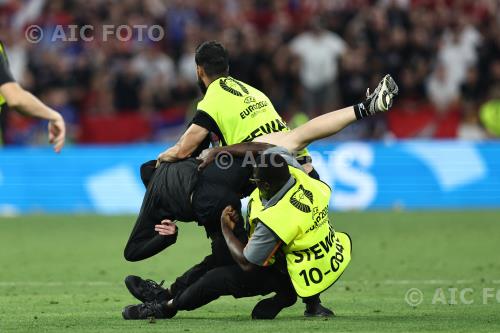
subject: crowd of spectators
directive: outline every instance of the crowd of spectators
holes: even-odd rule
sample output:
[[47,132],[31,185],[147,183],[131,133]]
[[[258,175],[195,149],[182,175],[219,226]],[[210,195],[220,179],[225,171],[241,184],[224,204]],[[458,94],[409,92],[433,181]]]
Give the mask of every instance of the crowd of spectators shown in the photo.
[[[355,124],[335,138],[342,139],[412,138],[416,137],[482,139],[489,135],[480,124],[478,115],[482,105],[500,100],[500,5],[494,0],[247,0],[49,0],[2,0],[0,4],[0,39],[5,43],[14,75],[19,82],[64,115],[70,125],[70,139],[77,142],[118,142],[159,140],[176,137],[192,113],[200,96],[194,62],[194,50],[201,41],[215,39],[223,43],[229,50],[231,75],[260,89],[270,97],[279,113],[294,127],[308,118],[362,100],[367,87],[374,87],[385,73],[393,75],[400,87],[400,94],[391,113]],[[40,140],[40,123],[20,117],[11,112],[2,116],[8,124],[4,132],[5,140],[11,143],[32,143]],[[103,34],[103,26],[160,26],[165,33],[160,39],[133,31],[132,38],[123,38],[122,34]],[[42,28],[43,37],[35,43],[29,41],[28,27],[34,24]],[[92,26],[92,30],[70,39],[72,25],[77,27]]]

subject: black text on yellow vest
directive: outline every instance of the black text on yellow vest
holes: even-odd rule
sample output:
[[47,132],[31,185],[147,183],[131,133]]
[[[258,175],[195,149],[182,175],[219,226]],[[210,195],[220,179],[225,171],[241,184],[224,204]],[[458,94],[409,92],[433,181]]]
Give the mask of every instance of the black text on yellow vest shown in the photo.
[[310,177],[300,170],[290,167],[291,174],[296,179],[296,183],[283,197],[278,203],[271,207],[264,209],[257,189],[251,195],[249,220],[250,230],[254,229],[255,221],[261,221],[272,230],[284,243],[282,249],[286,256],[287,264],[287,269],[297,294],[302,297],[308,297],[319,293],[331,286],[340,276],[348,265],[351,258],[351,242],[347,233],[335,232],[329,222],[328,207],[331,191],[327,185]]
[[198,104],[197,109],[205,112],[215,121],[221,132],[227,145],[239,143],[250,140],[255,137],[266,133],[261,130],[260,134],[256,132],[262,125],[264,130],[268,129],[278,131],[288,130],[288,128],[274,108],[274,106],[266,95],[257,89],[231,77],[221,77],[210,84],[204,97]]

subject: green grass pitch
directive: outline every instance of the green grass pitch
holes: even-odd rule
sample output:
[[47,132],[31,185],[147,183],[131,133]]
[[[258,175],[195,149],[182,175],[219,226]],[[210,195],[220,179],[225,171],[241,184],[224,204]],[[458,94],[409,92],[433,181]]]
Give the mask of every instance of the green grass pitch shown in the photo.
[[[322,295],[323,303],[335,310],[337,317],[329,319],[307,319],[302,316],[304,307],[300,302],[285,310],[273,321],[252,321],[249,317],[252,307],[260,297],[236,300],[231,297],[224,297],[198,310],[179,313],[173,320],[143,321],[124,321],[121,317],[122,306],[136,302],[123,285],[123,277],[132,273],[168,282],[208,254],[209,244],[202,229],[193,224],[181,224],[177,244],[156,257],[139,263],[127,263],[122,256],[122,249],[134,221],[134,216],[109,217],[97,216],[30,216],[0,219],[0,332],[222,332],[355,332],[416,332],[431,331],[454,332],[500,332],[500,211],[478,212],[394,212],[340,213],[334,214],[335,229],[350,233],[353,240],[353,260],[341,280]],[[424,300],[416,307],[409,306],[404,298],[409,288],[419,288]]]

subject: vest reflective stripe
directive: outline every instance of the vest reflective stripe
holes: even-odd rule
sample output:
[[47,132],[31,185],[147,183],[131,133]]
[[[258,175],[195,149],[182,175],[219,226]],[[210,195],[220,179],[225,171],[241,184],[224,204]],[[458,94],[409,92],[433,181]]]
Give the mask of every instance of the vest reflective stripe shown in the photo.
[[[230,77],[223,77],[214,81],[210,84],[204,97],[198,104],[197,109],[206,112],[217,124],[223,136],[226,145],[228,145],[251,141],[257,137],[274,132],[290,131],[287,125],[276,111],[273,105],[267,96],[260,91],[245,83]],[[308,155],[306,150],[299,152],[299,157]]]
[[301,170],[289,167],[291,174],[296,180],[295,184],[275,206],[264,209],[257,189],[251,195],[249,218],[250,230],[254,229],[255,221],[261,221],[273,231],[286,245],[281,246],[287,261],[287,269],[297,294],[302,297],[307,297],[320,293],[329,287],[338,279],[350,262],[351,256],[351,242],[347,233],[335,232],[329,222],[329,211],[328,207],[331,191],[327,185],[310,177]]

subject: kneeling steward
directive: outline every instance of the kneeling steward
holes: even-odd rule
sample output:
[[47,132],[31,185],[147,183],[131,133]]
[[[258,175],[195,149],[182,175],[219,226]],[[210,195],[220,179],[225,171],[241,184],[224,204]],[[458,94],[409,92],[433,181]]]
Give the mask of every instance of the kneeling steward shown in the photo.
[[[308,297],[320,293],[332,285],[344,271],[351,259],[351,240],[347,234],[340,232],[335,232],[330,223],[328,214],[331,191],[330,187],[326,184],[310,177],[300,169],[287,165],[281,156],[273,154],[263,154],[261,158],[261,166],[255,168],[254,179],[258,188],[251,194],[248,211],[248,221],[251,231],[250,240],[243,253],[246,260],[257,265],[263,265],[253,253],[253,245],[258,243],[264,233],[253,231],[263,228],[267,229],[274,234],[277,246],[286,256],[287,270],[297,294],[302,297]],[[258,237],[251,237],[253,232]]]

